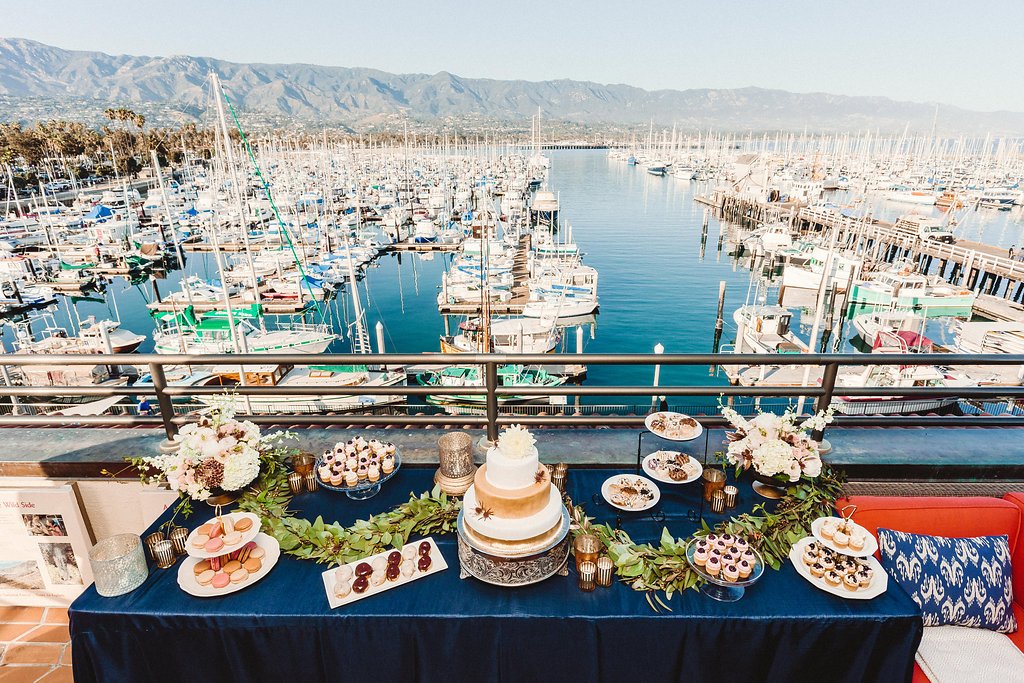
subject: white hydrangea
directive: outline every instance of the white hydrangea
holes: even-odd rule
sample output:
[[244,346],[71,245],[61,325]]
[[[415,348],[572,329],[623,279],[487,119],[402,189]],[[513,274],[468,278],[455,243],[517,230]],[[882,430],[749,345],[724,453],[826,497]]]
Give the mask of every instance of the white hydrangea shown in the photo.
[[773,476],[784,473],[788,473],[790,463],[793,461],[793,448],[788,444],[780,440],[767,440],[752,451],[752,461],[756,471],[765,476]]
[[520,425],[512,425],[499,435],[498,442],[498,447],[503,455],[512,459],[522,459],[527,457],[534,451],[536,440],[530,432]]
[[253,481],[259,473],[260,466],[259,451],[250,447],[242,447],[239,452],[234,453],[224,461],[224,470],[221,488],[228,491],[235,491],[244,487]]

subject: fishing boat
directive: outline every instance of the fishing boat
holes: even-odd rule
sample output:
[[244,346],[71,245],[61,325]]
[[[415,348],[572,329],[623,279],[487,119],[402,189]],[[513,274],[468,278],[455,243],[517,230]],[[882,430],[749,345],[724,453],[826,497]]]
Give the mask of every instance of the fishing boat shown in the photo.
[[909,332],[922,333],[926,323],[925,318],[911,311],[901,310],[879,310],[853,316],[851,322],[861,340],[869,347],[873,347],[880,333],[885,332],[892,333]]
[[776,223],[763,226],[751,232],[743,241],[744,250],[755,255],[773,254],[792,246],[792,235],[788,226],[783,223]]
[[645,167],[648,174],[656,176],[663,177],[667,174],[667,167],[663,162],[657,161],[652,161]]
[[[384,370],[372,370],[366,365],[322,365],[303,367],[288,365],[247,366],[242,368],[244,372],[244,385],[251,386],[288,388],[294,386],[315,387],[319,390],[313,395],[261,394],[250,396],[233,395],[231,400],[237,412],[257,414],[300,413],[310,414],[341,411],[360,410],[398,403],[404,400],[402,395],[376,394],[354,394],[344,392],[347,387],[386,387],[400,386],[406,384],[406,373]],[[238,368],[214,368],[215,384],[228,387],[242,384]],[[200,402],[210,405],[222,402],[224,397],[198,396]]]
[[791,331],[791,326],[793,313],[784,307],[767,305],[744,305],[734,311],[733,319],[737,326],[735,353],[778,353],[782,354],[805,353],[810,351],[809,347]]
[[483,337],[485,330],[481,319],[472,319],[460,323],[458,334],[440,337],[441,351],[445,353],[479,352],[518,353],[536,354],[554,352],[561,339],[561,335],[550,323],[528,318],[504,319],[492,320],[486,331],[489,332],[490,344],[486,343]]
[[[843,387],[893,387],[920,388],[924,387],[945,388],[971,386],[970,381],[953,375],[934,366],[885,366],[869,366],[857,372],[839,373],[836,380],[836,392],[840,394]],[[838,395],[833,398],[832,407],[838,412],[845,415],[890,415],[935,412],[958,403],[957,397],[887,396],[846,396]]]
[[902,186],[896,186],[885,192],[885,198],[890,201],[926,205],[932,205],[936,204],[937,198],[934,192],[926,190],[917,190]]
[[[483,387],[483,381],[480,366],[453,365],[437,370],[428,370],[416,375],[415,379],[418,384],[430,387]],[[565,383],[565,378],[549,374],[546,370],[515,364],[498,366],[498,385],[505,388],[526,387],[555,387]],[[436,405],[483,405],[486,401],[486,395],[431,395],[426,396],[427,402]],[[497,398],[499,405],[535,403],[548,403],[551,397],[499,394]]]
[[851,305],[919,311],[927,317],[966,316],[970,314],[977,295],[970,289],[953,285],[937,276],[927,276],[916,273],[908,266],[898,266],[892,269],[874,274],[869,280],[861,280],[852,287],[849,298]]
[[65,328],[57,324],[52,314],[44,312],[32,318],[12,323],[14,330],[14,346],[16,353],[57,354],[130,353],[135,351],[148,337],[121,328],[119,322],[111,320],[97,320],[93,315],[81,321],[78,334],[71,333]]
[[260,305],[254,304],[229,311],[217,310],[197,316],[192,306],[187,306],[180,311],[154,314],[157,327],[154,333],[155,352],[165,354],[283,353],[323,353],[337,337],[323,325],[295,323],[273,330],[257,327],[254,323],[262,324],[264,314]]

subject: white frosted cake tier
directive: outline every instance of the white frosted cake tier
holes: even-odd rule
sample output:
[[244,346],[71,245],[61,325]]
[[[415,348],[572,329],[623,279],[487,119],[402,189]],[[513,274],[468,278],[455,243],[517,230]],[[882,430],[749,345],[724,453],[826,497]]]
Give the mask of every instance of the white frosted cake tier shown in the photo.
[[500,518],[493,515],[485,516],[483,510],[478,510],[479,505],[474,485],[465,493],[463,505],[465,522],[472,530],[485,537],[503,541],[519,541],[534,538],[551,530],[562,519],[562,498],[557,488],[551,485],[549,503],[538,513],[529,517],[516,519]]
[[513,490],[522,489],[534,483],[536,473],[539,467],[539,455],[535,446],[525,458],[509,458],[496,446],[488,449],[486,456],[486,477],[488,482],[496,488]]

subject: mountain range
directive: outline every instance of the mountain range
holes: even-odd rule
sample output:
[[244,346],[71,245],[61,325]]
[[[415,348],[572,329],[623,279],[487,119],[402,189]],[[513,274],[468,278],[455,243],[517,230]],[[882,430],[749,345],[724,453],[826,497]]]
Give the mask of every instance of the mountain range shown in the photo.
[[382,121],[407,119],[449,126],[471,118],[524,123],[539,110],[544,120],[574,122],[600,128],[611,124],[677,126],[681,129],[853,131],[911,131],[968,134],[1024,134],[1024,113],[971,111],[943,104],[894,101],[890,98],[792,92],[752,87],[728,89],[646,90],[630,86],[569,80],[532,81],[465,78],[445,71],[434,74],[395,74],[368,68],[329,67],[305,64],[246,64],[193,56],[147,57],[67,50],[24,39],[0,37],[0,121],[27,117],[92,119],[107,106],[133,106],[143,112],[156,108],[171,118],[199,120],[211,109],[209,73],[216,70],[237,108],[248,115],[298,126],[336,124],[358,130],[380,125]]

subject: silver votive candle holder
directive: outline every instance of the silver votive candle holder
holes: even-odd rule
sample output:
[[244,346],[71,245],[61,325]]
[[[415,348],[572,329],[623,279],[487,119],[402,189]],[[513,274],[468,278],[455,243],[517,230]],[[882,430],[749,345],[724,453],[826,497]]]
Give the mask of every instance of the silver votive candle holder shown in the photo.
[[606,556],[601,556],[596,563],[596,582],[598,586],[606,587],[610,587],[612,584],[613,568],[614,564],[610,558]]
[[138,535],[128,533],[116,535],[102,540],[92,547],[88,554],[98,595],[106,597],[113,597],[125,594],[139,587],[149,574],[142,541]]
[[315,472],[310,472],[302,476],[305,488],[307,491],[312,492],[316,491],[319,485],[317,476]]
[[288,482],[290,490],[293,495],[296,495],[303,492],[304,488],[304,475],[297,472],[293,472],[288,474]]
[[177,556],[174,549],[174,545],[169,539],[156,542],[153,546],[153,550],[158,568],[163,569],[169,568],[175,564]]
[[175,527],[170,533],[168,538],[173,544],[174,550],[177,555],[183,555],[187,553],[187,541],[189,534],[189,530],[184,527]]
[[596,562],[586,561],[579,565],[579,589],[585,592],[589,592],[595,589],[595,582],[597,567]]
[[710,504],[712,512],[721,514],[720,513],[724,513],[726,497],[722,490],[719,490],[712,493]]
[[723,488],[723,492],[725,497],[725,507],[728,509],[732,509],[737,505],[738,487],[730,485]]
[[146,536],[145,541],[146,549],[150,558],[155,561],[156,560],[155,549],[156,544],[167,539],[163,531],[156,531]]

